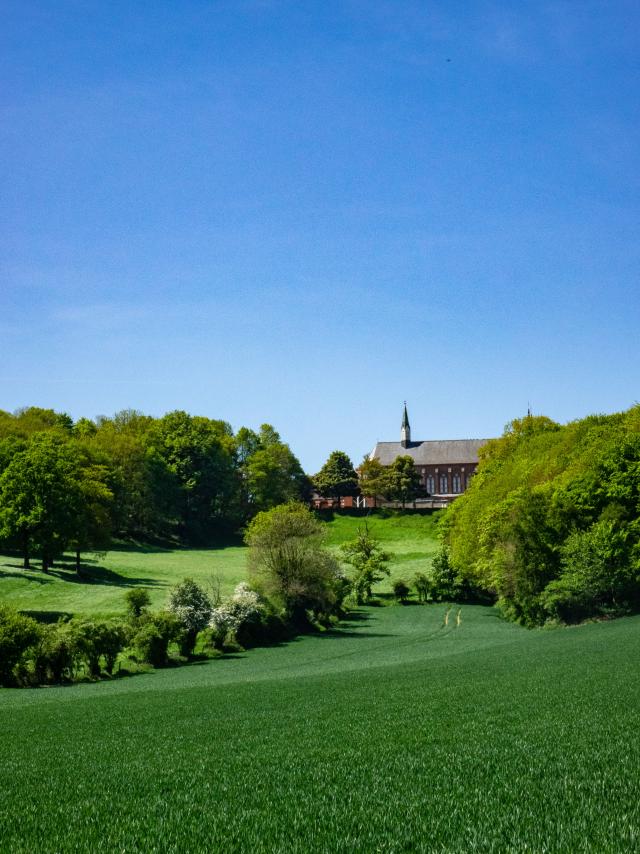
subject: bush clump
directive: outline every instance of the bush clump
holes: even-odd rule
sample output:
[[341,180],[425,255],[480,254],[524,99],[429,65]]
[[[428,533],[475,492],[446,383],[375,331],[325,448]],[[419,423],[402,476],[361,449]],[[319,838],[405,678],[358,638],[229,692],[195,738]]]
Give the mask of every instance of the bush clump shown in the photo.
[[182,627],[178,638],[181,654],[188,657],[193,653],[198,633],[207,627],[211,618],[212,610],[212,604],[206,592],[192,579],[186,578],[172,590],[169,598],[168,611]]
[[169,658],[169,644],[180,636],[182,627],[178,620],[171,613],[164,611],[150,613],[140,625],[132,639],[132,645],[139,660],[158,668],[166,666]]
[[406,581],[398,579],[394,581],[392,586],[393,594],[397,601],[405,605],[410,595],[410,588]]
[[41,638],[41,628],[36,621],[6,606],[0,606],[0,684],[5,686],[16,685],[16,671],[25,661],[28,655],[35,649]]

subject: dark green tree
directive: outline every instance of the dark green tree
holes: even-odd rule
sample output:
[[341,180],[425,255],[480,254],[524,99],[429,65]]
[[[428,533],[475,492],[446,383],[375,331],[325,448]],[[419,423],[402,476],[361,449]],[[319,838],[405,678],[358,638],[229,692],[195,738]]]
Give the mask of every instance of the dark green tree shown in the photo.
[[232,518],[232,511],[237,508],[237,480],[235,467],[234,444],[230,426],[224,422],[189,415],[181,410],[167,414],[156,422],[153,432],[158,451],[177,480],[180,493],[179,518],[179,530],[182,537],[189,542],[206,542],[222,529],[235,528],[239,518]]
[[415,466],[414,460],[410,455],[397,457],[387,471],[385,480],[388,497],[396,501],[400,501],[404,509],[407,502],[411,502],[424,493],[420,480],[420,476]]
[[321,495],[339,500],[341,497],[358,494],[358,478],[351,461],[347,454],[341,451],[333,451],[320,471],[313,479],[313,484]]
[[279,435],[271,425],[263,424],[257,437],[257,443],[244,461],[243,472],[250,513],[267,510],[280,504],[302,499],[307,485],[307,479],[298,460],[291,451],[288,445],[282,442]]
[[47,571],[55,557],[62,553],[74,536],[77,518],[84,499],[81,483],[81,468],[77,452],[69,442],[54,432],[42,432],[32,436],[24,450],[15,454],[0,477],[0,530],[2,536],[19,541],[22,550],[25,568],[29,567],[31,549],[37,549],[41,553],[43,571]]

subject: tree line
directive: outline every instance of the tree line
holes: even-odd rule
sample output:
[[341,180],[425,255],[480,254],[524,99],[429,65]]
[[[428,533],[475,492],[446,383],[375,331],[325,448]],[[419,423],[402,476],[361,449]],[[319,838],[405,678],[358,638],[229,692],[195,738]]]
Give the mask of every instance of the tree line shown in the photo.
[[36,554],[45,570],[65,551],[74,550],[79,568],[81,552],[105,549],[113,538],[143,541],[171,541],[190,545],[211,543],[244,527],[257,513],[288,501],[308,498],[311,484],[294,454],[271,425],[265,424],[257,431],[242,427],[235,434],[227,422],[175,411],[158,418],[130,410],[94,420],[82,418],[74,422],[68,415],[32,406],[12,414],[0,411],[0,537],[3,547],[21,551],[25,568]]
[[171,541],[187,545],[205,545],[242,530],[256,514],[292,500],[309,501],[313,487],[330,499],[359,493],[407,503],[425,493],[411,457],[400,456],[388,467],[366,457],[357,472],[346,453],[334,450],[318,474],[308,478],[293,452],[271,425],[265,424],[257,431],[242,426],[235,434],[227,422],[175,411],[158,418],[128,409],[109,417],[73,421],[67,414],[32,406],[12,414],[0,410],[0,546],[20,551],[26,569],[37,555],[45,572],[63,552],[73,550],[80,573],[82,553],[105,550],[113,539],[144,542]]
[[361,494],[374,499],[381,497],[387,500],[400,502],[404,505],[426,494],[413,458],[409,455],[398,456],[391,465],[385,466],[377,459],[366,456],[356,472],[348,455],[341,451],[333,451],[317,475],[313,479],[313,485],[322,496],[338,500],[342,497]]
[[446,512],[443,525],[445,549],[438,560],[451,576],[456,595],[485,595],[495,599],[507,617],[532,626],[549,620],[572,621],[640,610],[640,404],[623,413],[591,416],[562,426],[545,417],[530,416],[510,422],[501,438],[490,441],[480,450],[480,463],[470,487]]

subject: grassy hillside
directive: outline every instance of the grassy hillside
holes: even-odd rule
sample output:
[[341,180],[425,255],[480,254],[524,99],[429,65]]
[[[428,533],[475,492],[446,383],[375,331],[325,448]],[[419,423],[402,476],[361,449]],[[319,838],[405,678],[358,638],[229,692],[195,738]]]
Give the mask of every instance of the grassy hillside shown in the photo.
[[215,576],[220,578],[222,594],[228,594],[245,575],[246,550],[241,547],[200,550],[185,549],[168,550],[141,547],[136,549],[121,549],[109,551],[103,559],[86,561],[84,578],[77,578],[73,561],[56,565],[46,576],[37,568],[25,572],[15,557],[0,557],[0,598],[20,609],[41,612],[49,611],[109,616],[124,612],[124,593],[133,587],[149,588],[153,608],[164,607],[170,587],[185,577],[191,577],[205,586]]
[[0,691],[0,850],[16,852],[127,851],[524,851],[631,851],[640,845],[640,741],[638,737],[640,698],[640,617],[553,631],[530,631],[500,621],[492,609],[464,607],[460,625],[443,626],[444,606],[363,608],[341,630],[212,662],[106,683],[28,691]]
[[[204,550],[166,550],[150,547],[111,550],[102,560],[86,560],[85,579],[77,578],[72,560],[53,568],[48,576],[36,568],[26,572],[16,557],[0,557],[0,598],[23,610],[42,612],[57,612],[108,616],[124,611],[124,592],[134,586],[150,588],[153,607],[160,608],[165,604],[169,588],[188,575],[205,586],[215,577],[219,578],[223,595],[229,594],[237,583],[246,577],[246,550],[239,546]],[[392,565],[392,578],[401,577],[411,578],[416,571],[424,569],[437,547],[435,536],[435,516],[421,516],[416,514],[386,518],[375,516],[367,520],[370,529],[395,556]],[[353,538],[364,519],[337,515],[327,526],[327,543],[336,550],[341,543]],[[379,587],[381,591],[390,590],[389,581]]]

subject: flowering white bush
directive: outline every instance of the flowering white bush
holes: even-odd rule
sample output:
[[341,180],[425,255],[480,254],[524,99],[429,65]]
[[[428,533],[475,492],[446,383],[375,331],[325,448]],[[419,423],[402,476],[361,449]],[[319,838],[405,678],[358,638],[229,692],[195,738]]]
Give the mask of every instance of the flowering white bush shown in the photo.
[[170,595],[168,609],[180,622],[188,632],[197,632],[206,627],[209,622],[212,610],[211,603],[205,592],[192,579],[186,579],[173,589]]
[[212,610],[209,623],[216,636],[222,640],[231,632],[235,633],[245,622],[257,618],[263,609],[259,594],[250,588],[245,582],[238,584],[231,599]]
[[246,582],[241,582],[236,587],[231,601],[238,611],[245,614],[245,619],[251,616],[254,616],[261,611],[261,602],[259,594],[250,588]]

